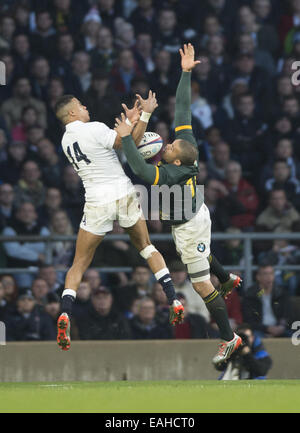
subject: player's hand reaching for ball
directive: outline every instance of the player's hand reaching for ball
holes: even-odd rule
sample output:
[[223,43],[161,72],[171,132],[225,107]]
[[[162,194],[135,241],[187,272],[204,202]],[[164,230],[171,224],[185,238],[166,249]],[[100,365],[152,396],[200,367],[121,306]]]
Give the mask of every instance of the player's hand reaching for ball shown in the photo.
[[117,118],[115,120],[115,126],[114,130],[118,133],[119,136],[124,137],[130,135],[133,129],[137,123],[137,121],[132,122],[131,126],[126,123],[126,118],[124,113],[121,113],[121,119]]
[[147,113],[153,113],[154,111],[158,106],[157,100],[156,97],[156,93],[150,90],[148,94],[148,98],[147,99],[143,99],[138,93],[136,96],[139,102],[139,105],[144,112]]
[[186,44],[184,44],[183,49],[179,50],[181,57],[181,62],[182,70],[185,72],[191,72],[194,68],[196,66],[202,62],[198,61],[195,61],[195,53],[193,45],[190,43]]
[[132,109],[129,109],[126,104],[123,103],[122,106],[125,112],[126,117],[128,118],[131,123],[132,123],[139,120],[142,110],[139,103],[139,100],[137,99]]

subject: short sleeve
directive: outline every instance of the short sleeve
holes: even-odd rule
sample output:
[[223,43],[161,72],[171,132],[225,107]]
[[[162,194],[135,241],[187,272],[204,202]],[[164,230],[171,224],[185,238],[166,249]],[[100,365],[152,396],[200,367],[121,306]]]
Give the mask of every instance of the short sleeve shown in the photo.
[[111,129],[106,125],[104,123],[98,122],[91,122],[89,125],[91,132],[92,135],[98,144],[103,147],[110,150],[113,149],[117,135],[117,133],[115,130]]

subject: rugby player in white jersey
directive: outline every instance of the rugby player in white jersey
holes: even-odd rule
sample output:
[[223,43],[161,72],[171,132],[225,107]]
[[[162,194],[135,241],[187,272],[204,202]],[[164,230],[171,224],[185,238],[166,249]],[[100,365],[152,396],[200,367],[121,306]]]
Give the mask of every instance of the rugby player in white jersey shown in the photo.
[[[116,131],[99,122],[90,122],[90,116],[86,107],[75,97],[71,95],[64,95],[57,103],[55,109],[56,115],[66,128],[62,141],[63,150],[68,159],[82,180],[85,190],[85,203],[84,212],[77,238],[75,255],[73,263],[66,276],[61,305],[61,314],[57,322],[58,330],[57,341],[62,350],[68,350],[70,346],[70,319],[72,311],[72,305],[76,297],[76,293],[84,273],[89,266],[99,245],[107,232],[112,230],[114,220],[118,220],[119,224],[127,231],[133,244],[147,262],[156,279],[162,286],[167,296],[170,307],[170,321],[173,325],[182,322],[184,310],[182,305],[177,299],[169,271],[162,256],[151,243],[148,231],[134,187],[129,179],[125,174],[115,151],[122,147],[122,140]],[[137,102],[131,111],[124,106],[132,130],[132,137],[136,143],[140,143],[151,115],[157,106],[156,95],[150,91],[146,101],[138,95]],[[138,109],[142,110],[141,116]]]

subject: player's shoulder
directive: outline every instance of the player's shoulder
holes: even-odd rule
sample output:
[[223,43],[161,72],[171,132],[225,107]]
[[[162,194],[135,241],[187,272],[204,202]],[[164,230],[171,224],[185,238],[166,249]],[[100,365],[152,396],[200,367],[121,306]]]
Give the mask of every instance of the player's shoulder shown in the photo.
[[85,124],[87,128],[93,129],[96,130],[100,130],[98,129],[104,130],[108,129],[107,125],[101,122],[97,121],[91,121],[93,122],[89,122]]

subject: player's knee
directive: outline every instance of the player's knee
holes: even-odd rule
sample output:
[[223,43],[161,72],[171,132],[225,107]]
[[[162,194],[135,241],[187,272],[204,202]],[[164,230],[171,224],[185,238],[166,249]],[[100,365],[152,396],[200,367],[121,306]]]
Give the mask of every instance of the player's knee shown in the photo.
[[146,260],[150,259],[154,253],[158,253],[158,250],[151,244],[149,245],[148,245],[140,251],[140,255]]
[[196,283],[204,283],[210,280],[210,268],[207,259],[201,259],[196,262],[188,264],[187,263],[187,268],[190,279],[193,284]]

